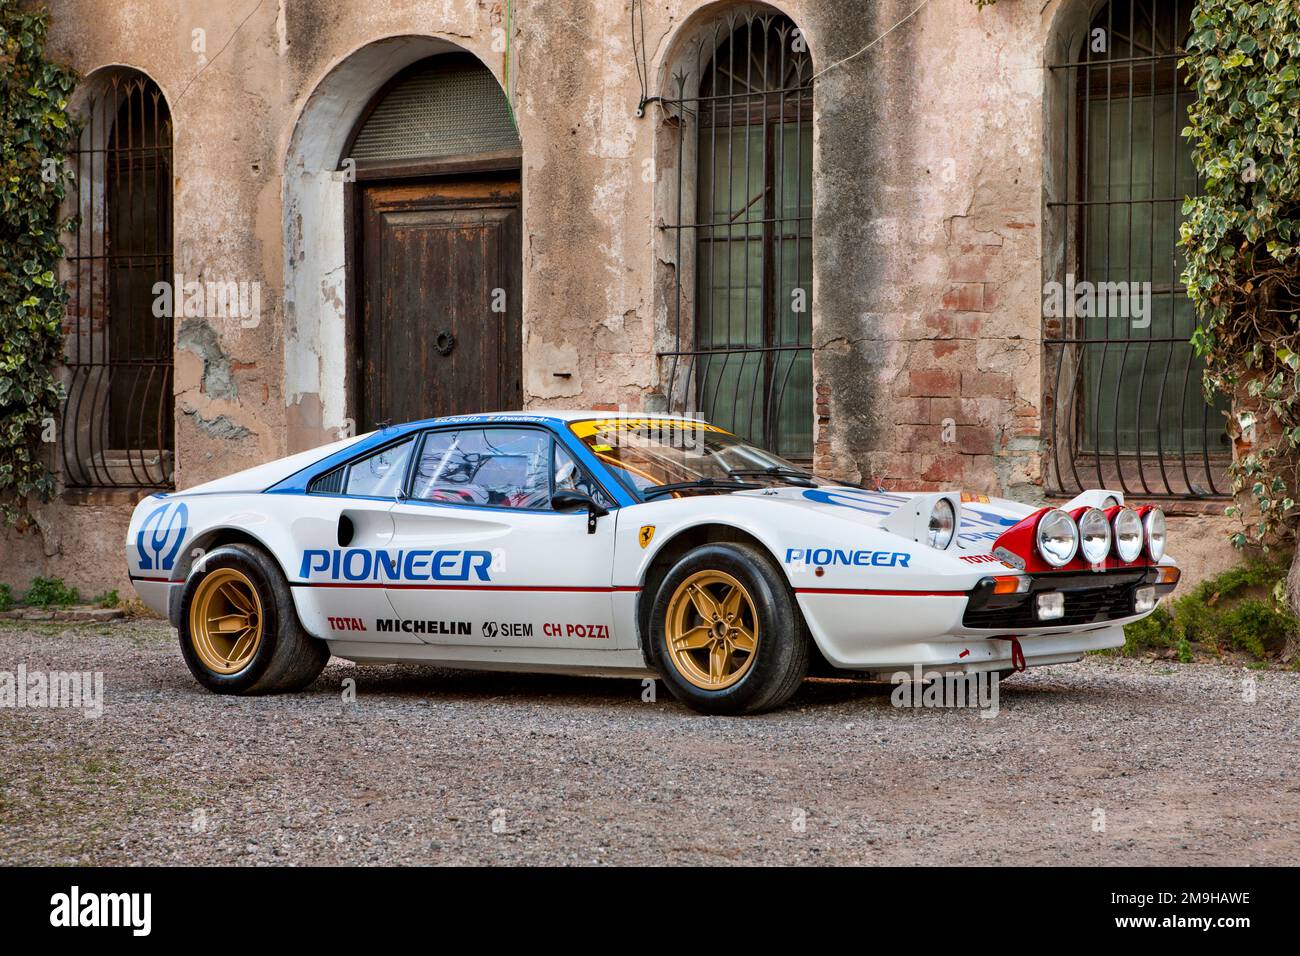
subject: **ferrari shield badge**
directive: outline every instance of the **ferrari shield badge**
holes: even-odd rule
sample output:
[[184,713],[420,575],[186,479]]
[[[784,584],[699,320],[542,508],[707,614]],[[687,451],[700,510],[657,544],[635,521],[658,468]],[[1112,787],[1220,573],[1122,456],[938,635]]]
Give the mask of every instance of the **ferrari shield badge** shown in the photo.
[[643,549],[647,547],[652,540],[655,532],[655,526],[651,525],[641,526],[639,533],[639,541],[640,545]]

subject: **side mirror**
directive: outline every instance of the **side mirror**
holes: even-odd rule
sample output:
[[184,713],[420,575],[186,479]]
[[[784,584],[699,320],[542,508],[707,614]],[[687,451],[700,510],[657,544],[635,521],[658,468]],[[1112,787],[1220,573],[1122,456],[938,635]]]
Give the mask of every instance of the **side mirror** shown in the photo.
[[586,510],[588,515],[587,529],[589,534],[595,533],[597,518],[608,514],[608,510],[602,506],[590,496],[580,492],[568,490],[560,490],[553,494],[551,500],[552,508],[559,512],[569,512]]

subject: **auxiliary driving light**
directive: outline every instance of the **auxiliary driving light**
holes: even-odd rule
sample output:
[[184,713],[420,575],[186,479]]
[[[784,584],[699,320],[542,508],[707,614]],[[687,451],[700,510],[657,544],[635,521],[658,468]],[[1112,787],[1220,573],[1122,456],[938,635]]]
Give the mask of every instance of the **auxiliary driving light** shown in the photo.
[[1098,565],[1104,562],[1111,549],[1111,527],[1103,512],[1096,508],[1088,508],[1080,517],[1078,523],[1080,538],[1080,550],[1085,560],[1092,565]]
[[1159,562],[1163,556],[1165,551],[1167,529],[1165,516],[1162,510],[1158,508],[1152,508],[1146,514],[1143,522],[1145,531],[1147,551],[1150,561]]
[[1141,519],[1136,512],[1129,508],[1124,508],[1114,515],[1113,527],[1116,553],[1120,560],[1130,564],[1140,556],[1144,542],[1144,533]]
[[1060,592],[1048,592],[1038,594],[1036,598],[1036,611],[1038,620],[1050,620],[1064,617],[1065,605],[1064,594]]
[[1137,589],[1134,594],[1134,613],[1145,613],[1153,610],[1156,605],[1156,591],[1154,586],[1145,586]]
[[1079,530],[1073,519],[1065,512],[1059,509],[1052,509],[1045,512],[1038,523],[1036,531],[1036,545],[1039,553],[1048,564],[1057,568],[1063,567],[1071,561],[1077,552],[1079,543]]

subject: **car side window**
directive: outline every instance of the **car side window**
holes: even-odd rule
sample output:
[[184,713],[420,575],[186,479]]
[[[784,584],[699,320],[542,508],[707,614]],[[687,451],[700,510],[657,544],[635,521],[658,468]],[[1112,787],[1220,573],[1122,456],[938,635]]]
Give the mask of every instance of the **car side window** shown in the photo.
[[409,439],[354,462],[349,466],[344,493],[348,495],[395,498],[402,489],[408,461],[414,445],[414,439]]
[[556,491],[565,490],[576,491],[590,496],[599,504],[607,508],[613,508],[614,504],[595,481],[590,478],[564,446],[557,441],[555,445],[555,458],[554,487]]
[[503,428],[473,428],[431,432],[426,435],[417,463],[412,498],[420,501],[536,510],[550,508],[550,461],[551,435],[535,429]]

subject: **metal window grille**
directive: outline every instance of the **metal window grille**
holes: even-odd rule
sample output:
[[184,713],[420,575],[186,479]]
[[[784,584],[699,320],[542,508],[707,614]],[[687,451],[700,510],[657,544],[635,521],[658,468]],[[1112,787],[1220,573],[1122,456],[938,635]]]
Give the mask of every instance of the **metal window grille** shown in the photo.
[[138,74],[119,74],[105,81],[88,102],[75,155],[76,232],[67,260],[69,299],[65,323],[67,392],[61,434],[64,484],[70,487],[169,487],[173,477],[173,342],[171,314],[155,316],[154,283],[173,281],[172,226],[172,129],[168,107],[156,83]]
[[1066,114],[1058,117],[1056,140],[1062,150],[1064,198],[1050,196],[1047,205],[1053,233],[1064,246],[1051,258],[1058,263],[1056,308],[1046,289],[1043,333],[1046,362],[1044,413],[1051,447],[1045,478],[1051,491],[1070,495],[1090,483],[1155,498],[1211,498],[1224,496],[1228,447],[1222,407],[1203,398],[1202,365],[1189,342],[1197,322],[1180,277],[1185,264],[1177,242],[1183,199],[1200,191],[1189,144],[1181,135],[1192,96],[1178,63],[1189,28],[1193,0],[1113,0],[1097,11],[1080,46],[1050,66],[1055,82],[1064,81]]
[[791,458],[811,459],[813,417],[811,327],[812,124],[813,62],[795,25],[783,15],[736,14],[699,35],[683,69],[674,75],[675,97],[662,101],[670,130],[676,130],[675,220],[662,225],[677,256],[671,310],[673,349],[659,353],[665,364],[666,398],[674,411],[696,411],[726,428]]

